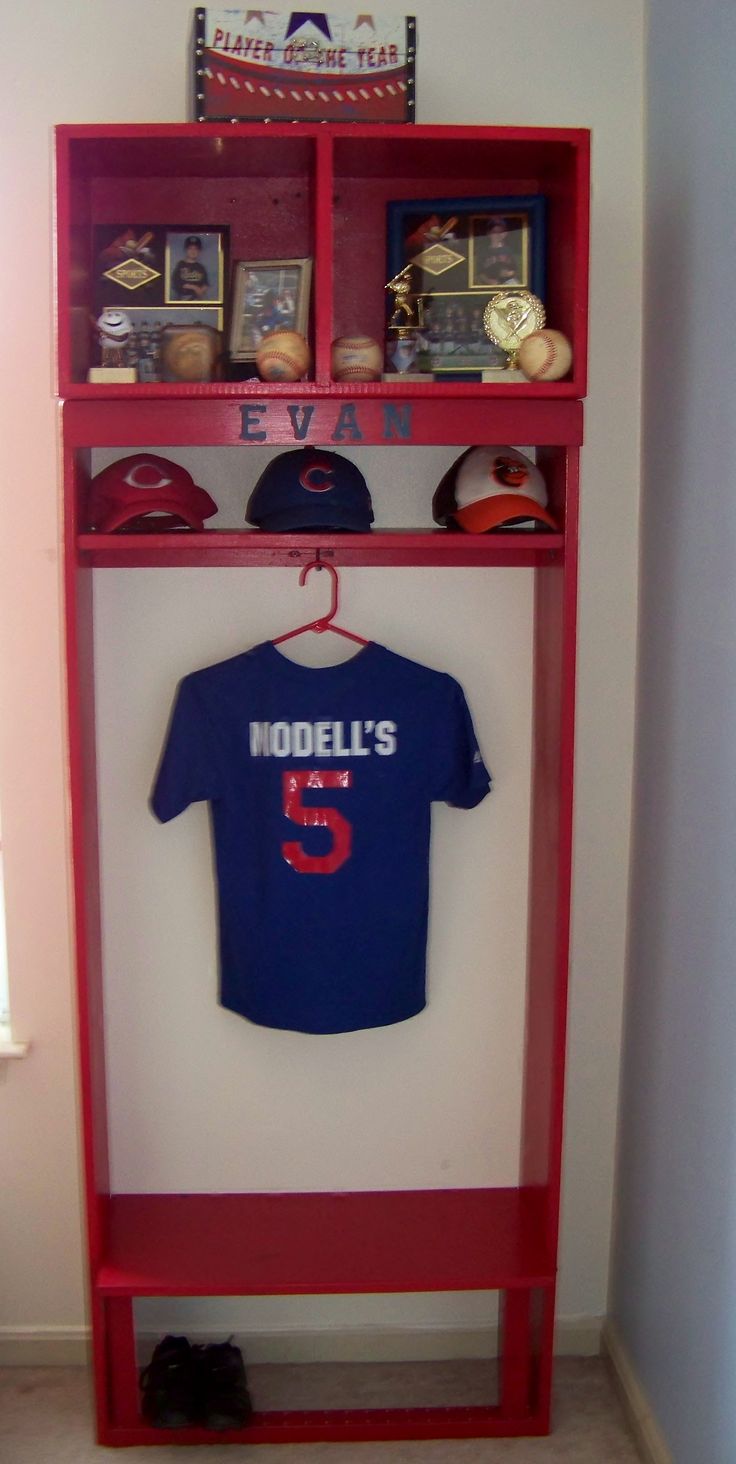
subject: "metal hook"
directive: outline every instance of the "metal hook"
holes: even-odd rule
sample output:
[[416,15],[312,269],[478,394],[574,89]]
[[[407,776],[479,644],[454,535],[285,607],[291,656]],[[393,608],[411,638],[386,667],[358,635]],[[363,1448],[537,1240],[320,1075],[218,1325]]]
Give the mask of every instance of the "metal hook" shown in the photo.
[[327,629],[337,613],[339,602],[339,582],[337,572],[334,566],[321,560],[319,548],[316,552],[316,558],[304,566],[300,572],[299,585],[304,586],[309,573],[313,569],[326,569],[332,581],[331,605],[328,613],[320,617],[314,625],[315,630],[322,630]]

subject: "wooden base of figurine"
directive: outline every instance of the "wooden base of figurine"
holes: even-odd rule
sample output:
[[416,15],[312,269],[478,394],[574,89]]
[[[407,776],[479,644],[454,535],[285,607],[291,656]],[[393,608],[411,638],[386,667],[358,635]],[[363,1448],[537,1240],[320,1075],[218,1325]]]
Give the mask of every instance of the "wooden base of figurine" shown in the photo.
[[484,370],[481,374],[481,378],[484,383],[498,384],[521,383],[528,383],[529,380],[520,369],[508,369],[500,370]]
[[435,380],[433,373],[419,372],[414,373],[408,372],[391,371],[382,373],[381,381],[426,382],[431,382]]
[[100,384],[127,384],[134,383],[138,380],[136,368],[132,367],[113,367],[95,366],[88,369],[87,379],[89,383]]

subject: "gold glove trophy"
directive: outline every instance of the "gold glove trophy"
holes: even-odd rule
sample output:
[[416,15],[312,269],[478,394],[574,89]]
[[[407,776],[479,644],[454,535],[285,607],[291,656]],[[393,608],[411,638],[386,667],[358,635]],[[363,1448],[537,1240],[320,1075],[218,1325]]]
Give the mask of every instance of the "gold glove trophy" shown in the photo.
[[524,339],[544,326],[546,315],[542,301],[530,292],[522,289],[510,289],[495,293],[485,308],[483,319],[485,333],[492,342],[508,354],[507,371],[501,377],[497,372],[484,374],[484,379],[499,381],[524,381],[528,379],[517,367],[518,352]]

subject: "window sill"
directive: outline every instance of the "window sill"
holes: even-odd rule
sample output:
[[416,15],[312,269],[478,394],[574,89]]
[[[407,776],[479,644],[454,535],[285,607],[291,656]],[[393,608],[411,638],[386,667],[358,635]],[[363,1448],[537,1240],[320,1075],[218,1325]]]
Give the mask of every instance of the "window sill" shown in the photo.
[[31,1044],[27,1042],[20,1042],[13,1040],[12,1035],[8,1027],[2,1026],[0,1030],[0,1061],[24,1058],[28,1053]]

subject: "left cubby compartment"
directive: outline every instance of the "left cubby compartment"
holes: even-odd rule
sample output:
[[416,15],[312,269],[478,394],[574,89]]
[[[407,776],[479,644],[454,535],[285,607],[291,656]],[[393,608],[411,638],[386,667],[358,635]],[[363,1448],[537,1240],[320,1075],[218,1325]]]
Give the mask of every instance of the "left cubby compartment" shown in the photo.
[[[206,303],[206,323],[214,324],[214,312],[221,314],[225,363],[229,338],[234,262],[306,259],[313,262],[307,334],[313,350],[312,378],[329,375],[329,340],[322,342],[319,332],[323,256],[329,290],[330,242],[322,243],[329,214],[321,200],[321,191],[331,192],[329,157],[316,133],[285,126],[229,128],[159,124],[104,127],[67,125],[56,128],[58,312],[58,393],[62,396],[228,396],[243,388],[226,374],[206,383],[136,381],[129,384],[90,384],[89,367],[99,364],[95,311],[101,304],[95,244],[105,226],[119,226],[138,240],[148,232],[167,231],[179,235],[222,231],[224,260],[222,302]],[[114,291],[118,307],[139,310],[133,291]],[[157,321],[164,322],[165,304],[156,302]],[[317,210],[324,221],[317,230]],[[320,256],[315,253],[319,234]]]

